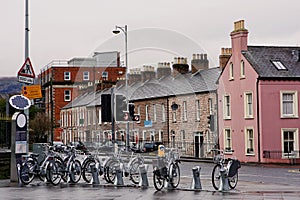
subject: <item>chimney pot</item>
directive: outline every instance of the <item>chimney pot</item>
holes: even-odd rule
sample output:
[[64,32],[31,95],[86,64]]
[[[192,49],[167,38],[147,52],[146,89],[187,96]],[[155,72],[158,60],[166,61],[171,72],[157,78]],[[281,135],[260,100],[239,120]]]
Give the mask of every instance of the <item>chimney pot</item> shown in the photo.
[[191,55],[193,56],[193,60],[197,59],[196,58],[196,54]]

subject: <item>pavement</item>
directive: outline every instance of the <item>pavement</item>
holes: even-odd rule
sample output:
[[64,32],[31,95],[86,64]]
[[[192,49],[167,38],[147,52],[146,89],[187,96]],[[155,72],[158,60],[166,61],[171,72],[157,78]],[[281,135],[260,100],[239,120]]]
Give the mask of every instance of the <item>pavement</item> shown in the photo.
[[[236,189],[225,191],[217,191],[212,187],[210,177],[200,175],[201,184],[202,188],[196,190],[191,188],[192,182],[192,176],[181,176],[181,180],[177,189],[173,190],[167,189],[157,192],[153,186],[152,175],[152,171],[148,169],[148,176],[149,186],[145,189],[135,186],[126,178],[124,178],[124,186],[116,186],[112,184],[107,184],[101,176],[99,185],[88,184],[81,181],[77,184],[62,183],[58,186],[54,186],[42,183],[38,180],[34,180],[33,183],[27,186],[23,186],[15,182],[11,183],[9,179],[0,180],[0,199],[9,199],[13,200],[18,199],[69,199],[98,199],[99,195],[102,197],[99,199],[114,199],[112,200],[124,199],[124,195],[131,199],[140,199],[144,200],[153,199],[173,199],[171,200],[184,199],[239,199],[264,200],[279,199],[300,200],[300,190],[299,185],[285,184],[279,183],[275,184],[256,181],[247,181],[239,180]],[[193,162],[213,162],[210,160],[201,160],[193,158],[183,157],[181,160]],[[295,173],[295,177],[300,174],[299,166],[292,166],[289,171],[290,172]],[[155,155],[150,153],[144,155],[146,163],[150,163]],[[32,198],[31,192],[36,192],[36,198]],[[69,193],[74,195],[69,197]],[[23,198],[19,198],[21,194]]]
[[[100,176],[100,184],[96,185],[88,184],[81,181],[77,184],[62,183],[58,186],[54,186],[42,183],[38,180],[34,180],[33,183],[27,186],[22,186],[17,183],[11,183],[9,179],[4,180],[0,180],[0,193],[8,195],[14,193],[20,189],[20,194],[22,194],[23,199],[30,199],[36,199],[29,195],[34,191],[40,197],[45,197],[45,199],[60,199],[59,193],[61,193],[78,192],[78,196],[74,199],[93,199],[93,197],[102,190],[101,199],[119,199],[124,199],[124,195],[129,195],[133,199],[141,199],[145,200],[150,199],[173,199],[171,200],[184,199],[249,199],[253,200],[258,199],[279,199],[300,200],[300,190],[299,186],[279,184],[273,184],[251,181],[239,181],[236,189],[221,192],[214,190],[211,184],[211,180],[208,178],[202,178],[200,174],[200,180],[202,189],[192,189],[192,176],[185,176],[181,177],[180,183],[177,189],[173,190],[165,189],[157,192],[153,185],[152,176],[152,172],[148,172],[148,178],[149,186],[145,189],[134,185],[126,178],[124,178],[124,185],[118,186],[111,184],[107,184]],[[94,194],[89,190],[85,188],[96,188],[96,190],[93,189]],[[90,192],[84,193],[83,197],[79,198],[85,190]],[[46,193],[51,192],[50,196],[45,194],[44,190],[48,191]],[[6,199],[2,194],[2,199]],[[16,198],[7,198],[11,200]]]

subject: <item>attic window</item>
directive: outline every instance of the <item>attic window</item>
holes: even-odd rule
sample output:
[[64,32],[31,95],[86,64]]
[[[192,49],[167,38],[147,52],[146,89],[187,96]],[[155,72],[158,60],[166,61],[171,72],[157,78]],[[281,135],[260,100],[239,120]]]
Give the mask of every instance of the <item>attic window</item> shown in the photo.
[[287,70],[287,68],[283,65],[281,61],[277,60],[273,60],[271,61],[274,66],[279,70]]

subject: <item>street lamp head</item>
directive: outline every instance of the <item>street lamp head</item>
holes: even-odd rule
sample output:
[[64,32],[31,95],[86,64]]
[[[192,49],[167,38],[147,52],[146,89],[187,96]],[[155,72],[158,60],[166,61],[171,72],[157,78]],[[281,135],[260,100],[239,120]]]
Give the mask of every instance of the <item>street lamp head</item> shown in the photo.
[[120,31],[116,29],[112,31],[114,34],[119,34],[120,32]]

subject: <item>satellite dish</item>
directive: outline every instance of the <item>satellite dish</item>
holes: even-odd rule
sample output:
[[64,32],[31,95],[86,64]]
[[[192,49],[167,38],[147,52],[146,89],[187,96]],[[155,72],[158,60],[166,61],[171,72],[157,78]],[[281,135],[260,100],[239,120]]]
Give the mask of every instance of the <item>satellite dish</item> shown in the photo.
[[177,104],[173,102],[171,106],[172,111],[173,110],[177,110],[178,108],[178,104]]

